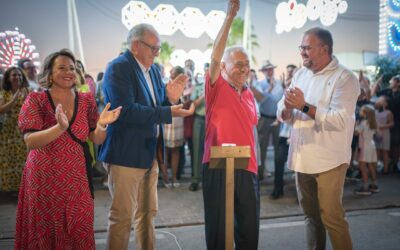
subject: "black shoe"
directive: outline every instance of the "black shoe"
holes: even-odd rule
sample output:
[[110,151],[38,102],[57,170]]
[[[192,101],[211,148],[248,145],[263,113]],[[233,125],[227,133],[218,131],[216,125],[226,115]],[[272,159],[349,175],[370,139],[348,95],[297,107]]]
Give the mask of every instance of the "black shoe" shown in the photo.
[[191,183],[190,187],[189,185],[189,190],[192,191],[197,191],[198,189],[198,183]]
[[370,184],[368,187],[369,191],[373,192],[371,193],[376,193],[380,192],[380,190],[378,186],[373,184]]
[[361,187],[355,190],[355,194],[359,195],[368,196],[372,194],[372,192],[370,190],[363,187]]
[[281,192],[273,191],[270,195],[270,199],[275,200],[281,198],[283,196],[283,192]]

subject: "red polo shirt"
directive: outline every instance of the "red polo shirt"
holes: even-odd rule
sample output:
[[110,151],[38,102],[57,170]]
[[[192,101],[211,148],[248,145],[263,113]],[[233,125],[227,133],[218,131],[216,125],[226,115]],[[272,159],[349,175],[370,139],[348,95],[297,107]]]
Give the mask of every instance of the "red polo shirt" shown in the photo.
[[220,75],[213,86],[211,86],[209,74],[206,75],[205,94],[206,122],[205,149],[203,159],[203,163],[208,163],[210,159],[210,150],[211,146],[220,146],[224,143],[231,143],[240,146],[250,146],[251,150],[251,157],[247,166],[247,170],[253,173],[257,174],[257,163],[254,148],[254,128],[257,124],[257,117],[254,98],[253,94],[249,88],[244,88],[240,94]]

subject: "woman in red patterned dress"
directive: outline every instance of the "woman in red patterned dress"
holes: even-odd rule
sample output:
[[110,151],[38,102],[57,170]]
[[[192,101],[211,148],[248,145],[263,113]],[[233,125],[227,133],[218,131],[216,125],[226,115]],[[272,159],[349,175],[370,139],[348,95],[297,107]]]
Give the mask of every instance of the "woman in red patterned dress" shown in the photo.
[[61,50],[50,55],[46,58],[43,69],[41,82],[47,90],[29,94],[21,109],[19,117],[19,127],[24,134],[25,143],[30,150],[24,170],[20,188],[18,205],[15,244],[15,249],[95,249],[93,225],[94,215],[94,206],[88,182],[84,152],[82,144],[88,138],[97,144],[101,144],[105,139],[107,125],[115,121],[119,117],[121,106],[111,111],[109,103],[99,117],[93,95],[78,93],[75,89],[76,74],[75,69],[75,59],[72,53],[66,50]]

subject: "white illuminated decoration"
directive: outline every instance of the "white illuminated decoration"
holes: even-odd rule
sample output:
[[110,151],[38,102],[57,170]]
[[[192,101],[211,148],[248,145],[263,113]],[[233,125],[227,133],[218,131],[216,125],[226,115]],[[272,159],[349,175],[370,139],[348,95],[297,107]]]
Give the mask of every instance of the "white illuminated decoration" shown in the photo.
[[180,13],[171,5],[163,4],[158,5],[153,11],[143,1],[131,1],[122,8],[122,22],[126,28],[130,30],[134,26],[140,23],[147,23],[152,25],[156,28],[160,35],[173,35],[177,30],[181,30],[184,35],[191,38],[199,38],[205,31],[214,40],[222,24],[226,14],[222,11],[212,10],[206,17],[199,8],[187,7]]
[[207,50],[203,52],[199,50],[195,49],[188,52],[185,51],[181,49],[176,49],[171,55],[170,60],[170,64],[173,66],[180,66],[184,65],[185,60],[190,59],[191,59],[195,62],[196,68],[197,70],[201,69],[206,62],[210,62],[211,54],[211,49],[207,49]]
[[0,32],[0,67],[5,68],[12,66],[16,66],[19,60],[23,58],[30,58],[34,63],[34,65],[38,66],[40,65],[39,58],[39,53],[35,52],[37,48],[32,43],[30,39],[25,36],[24,34],[20,33],[18,27],[13,31],[8,30],[4,32]]
[[287,2],[282,2],[277,6],[276,13],[277,22],[276,27],[276,32],[279,34],[283,32],[288,32],[295,28],[299,28],[303,27],[307,20],[307,18],[313,21],[320,19],[321,23],[325,26],[329,26],[333,24],[336,20],[338,15],[343,13],[347,11],[348,5],[346,1],[340,0],[308,0],[306,7],[304,4],[300,4],[295,0],[290,0]]
[[379,55],[386,55],[387,53],[387,25],[388,21],[387,4],[387,0],[381,0],[380,3],[380,9],[379,28]]
[[397,43],[395,37],[394,39],[395,34],[400,34],[400,28],[396,23],[392,22],[391,21],[388,25],[388,35],[389,43],[394,52],[400,52],[400,45]]
[[205,22],[206,20],[205,29],[206,32],[210,38],[215,39],[224,20],[226,15],[224,11],[211,10],[206,17]]
[[379,32],[379,55],[393,55],[398,56],[400,53],[400,0],[380,0],[380,9]]
[[295,28],[300,28],[305,24],[307,19],[306,8],[304,4],[297,4],[296,0],[291,0],[287,2],[281,2],[278,6],[276,10],[276,16],[277,20],[276,31],[278,33],[282,33],[283,31],[288,32]]
[[[163,35],[173,35],[179,28],[178,18],[179,14],[176,9],[172,6],[170,5],[160,4],[154,9],[153,13],[155,13],[152,21],[151,22],[149,18],[149,23],[151,23],[152,22],[155,27],[157,31],[162,31]],[[148,14],[151,15],[151,11],[147,10]],[[134,13],[136,12],[131,12]]]

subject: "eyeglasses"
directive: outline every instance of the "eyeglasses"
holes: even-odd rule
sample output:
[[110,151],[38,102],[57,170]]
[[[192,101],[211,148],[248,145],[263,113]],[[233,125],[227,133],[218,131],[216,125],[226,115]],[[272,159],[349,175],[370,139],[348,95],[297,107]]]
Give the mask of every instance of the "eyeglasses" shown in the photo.
[[139,41],[149,48],[151,49],[152,53],[156,54],[156,53],[160,52],[161,48],[160,46],[153,46],[141,40],[139,40]]
[[250,64],[248,63],[236,62],[238,63],[234,63],[234,66],[240,70],[241,70],[245,69],[243,68],[250,69]]
[[303,46],[303,45],[298,46],[298,47],[300,51],[300,52],[304,51],[308,51],[307,52],[311,50],[311,49],[317,47],[321,47],[325,45],[323,45],[319,44],[321,45],[311,46],[307,45]]

